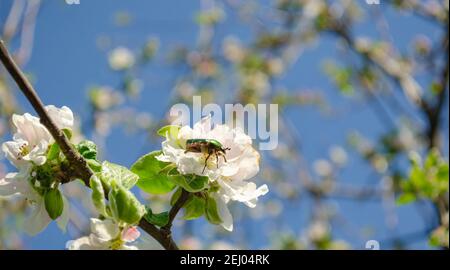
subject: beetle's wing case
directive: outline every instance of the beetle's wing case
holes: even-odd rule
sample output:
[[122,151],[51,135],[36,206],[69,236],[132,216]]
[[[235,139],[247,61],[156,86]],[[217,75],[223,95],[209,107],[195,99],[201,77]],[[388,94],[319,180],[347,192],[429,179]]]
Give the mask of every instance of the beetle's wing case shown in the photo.
[[205,139],[189,139],[186,141],[186,144],[203,143],[205,143],[209,140]]
[[214,145],[215,146],[219,148],[222,148],[222,144],[218,141],[214,139],[212,139],[208,140],[209,143]]
[[197,142],[193,143],[187,143],[186,146],[186,151],[189,152],[202,152],[202,144]]

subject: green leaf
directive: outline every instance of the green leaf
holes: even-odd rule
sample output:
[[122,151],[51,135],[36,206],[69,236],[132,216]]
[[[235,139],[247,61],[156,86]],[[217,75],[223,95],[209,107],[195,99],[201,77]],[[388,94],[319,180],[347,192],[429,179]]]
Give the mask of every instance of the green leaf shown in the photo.
[[173,139],[177,139],[178,138],[178,134],[181,127],[180,126],[172,125],[168,125],[161,128],[157,131],[157,134],[163,137],[168,137]]
[[448,248],[449,230],[447,226],[443,225],[441,226],[440,226],[431,233],[429,237],[429,242],[430,246],[437,247],[441,247],[449,249]]
[[169,212],[164,212],[156,214],[153,213],[151,209],[152,208],[146,207],[146,213],[144,216],[144,217],[148,222],[157,226],[161,227],[166,226],[169,221]]
[[175,169],[176,169],[176,164],[172,163],[169,163],[168,165],[161,169],[158,173],[161,174],[166,174],[166,175],[171,171]]
[[411,193],[402,193],[397,199],[397,204],[402,205],[408,204],[415,201],[417,199],[415,194]]
[[217,203],[213,197],[207,196],[206,200],[205,209],[205,215],[207,220],[211,223],[217,225],[221,224],[223,222],[218,212]]
[[131,170],[134,173],[139,177],[137,184],[138,187],[145,192],[152,194],[164,194],[169,192],[175,188],[175,184],[170,181],[165,173],[163,173],[164,169],[171,163],[162,162],[156,159],[156,156],[160,155],[162,151],[155,151],[141,157],[132,165]]
[[103,187],[101,182],[99,178],[95,175],[93,175],[90,180],[90,186],[92,190],[92,194],[91,195],[92,201],[95,207],[100,214],[106,217],[108,216],[106,209],[105,195]]
[[132,188],[135,185],[139,178],[139,176],[129,170],[125,167],[106,161],[102,162],[102,167],[100,175],[103,181],[109,185],[111,185],[111,181],[115,181],[125,188],[128,189]]
[[113,185],[109,193],[108,197],[110,204],[112,215],[116,221],[122,221],[128,224],[135,224],[139,222],[139,221],[145,213],[145,208],[130,191],[126,189],[120,185]]
[[83,140],[85,141],[82,141],[76,146],[79,153],[86,159],[96,159],[97,157],[97,147],[95,143],[91,141],[87,140]]
[[167,176],[169,180],[185,189],[187,191],[193,193],[201,191],[207,187],[208,186],[209,178],[206,176],[200,176],[191,174],[187,175],[182,175],[174,173],[169,173]]
[[91,159],[87,159],[86,161],[88,166],[95,172],[97,172],[95,173],[101,172],[102,166],[97,160]]
[[176,202],[179,198],[181,196],[182,188],[178,188],[172,195],[171,199],[170,200],[170,204],[171,206],[175,205]]
[[186,220],[191,220],[196,219],[202,216],[205,212],[206,202],[205,198],[203,198],[193,195],[184,206],[185,212],[185,214],[183,218]]
[[47,212],[52,220],[54,220],[58,218],[62,213],[64,208],[64,204],[62,196],[59,190],[57,189],[51,189],[45,193],[44,202],[45,200],[45,207]]
[[[411,163],[411,167],[409,171],[409,179],[402,184],[402,189],[404,193],[412,193],[416,197],[424,198],[434,200],[440,196],[448,192],[448,162],[444,161],[437,150],[432,149],[423,162],[418,154],[412,154],[410,157]],[[412,196],[412,195],[406,195],[405,201]]]
[[47,155],[47,160],[51,161],[52,160],[56,159],[59,156],[60,152],[60,148],[58,144],[57,143],[53,143],[50,147],[48,152]]
[[69,140],[72,138],[73,134],[72,135],[72,130],[71,130],[67,128],[63,128],[62,130],[63,132]]

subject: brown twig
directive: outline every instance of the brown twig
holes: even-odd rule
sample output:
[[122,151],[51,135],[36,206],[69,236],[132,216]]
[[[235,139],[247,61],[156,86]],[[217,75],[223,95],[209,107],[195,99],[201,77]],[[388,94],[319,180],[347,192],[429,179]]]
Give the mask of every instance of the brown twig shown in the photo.
[[[57,143],[73,168],[77,173],[76,177],[80,178],[89,187],[89,181],[93,173],[87,164],[85,159],[73,148],[65,135],[55,124],[45,109],[44,105],[37,94],[34,88],[14,61],[7,49],[2,40],[0,38],[0,59],[3,64],[18,86],[27,99],[36,111],[40,118],[41,123],[46,127]],[[183,190],[182,194],[170,211],[169,216],[169,223],[161,229],[158,228],[144,219],[140,219],[139,226],[161,244],[166,250],[174,250],[179,249],[171,236],[171,226],[177,214],[187,200],[189,193]]]
[[89,180],[93,173],[87,165],[85,160],[71,147],[70,143],[63,132],[58,128],[45,109],[44,105],[37,94],[34,88],[14,61],[3,42],[0,39],[0,58],[6,69],[13,78],[22,92],[26,97],[36,111],[40,118],[41,123],[45,126],[58,144],[65,155],[73,167],[75,167],[80,175],[78,175],[88,186]]
[[187,201],[190,197],[191,194],[185,190],[183,188],[180,196],[177,201],[173,206],[169,212],[169,220],[167,224],[161,228],[163,230],[169,232],[172,226],[174,220],[176,216],[183,206]]

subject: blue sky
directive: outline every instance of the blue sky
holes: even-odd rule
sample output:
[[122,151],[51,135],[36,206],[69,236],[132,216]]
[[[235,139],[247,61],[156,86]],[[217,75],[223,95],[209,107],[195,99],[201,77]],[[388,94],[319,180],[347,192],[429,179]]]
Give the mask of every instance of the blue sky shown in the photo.
[[[25,68],[37,78],[34,83],[44,103],[69,106],[79,116],[85,119],[88,115],[87,104],[87,89],[90,85],[117,84],[120,78],[109,69],[105,52],[99,51],[96,42],[98,35],[109,35],[114,45],[121,45],[134,49],[141,47],[148,37],[155,36],[160,39],[160,50],[157,58],[145,72],[144,87],[141,99],[133,105],[139,110],[149,112],[156,117],[162,117],[166,112],[169,94],[178,72],[163,62],[167,54],[178,44],[194,46],[198,30],[194,17],[199,8],[199,1],[190,0],[176,1],[156,1],[82,0],[80,5],[67,5],[62,1],[51,0],[44,3],[38,17],[32,58]],[[288,89],[320,89],[330,104],[338,111],[344,113],[345,117],[324,117],[316,108],[306,107],[288,109],[285,113],[297,130],[302,142],[302,150],[309,164],[316,159],[326,156],[331,145],[344,145],[349,131],[358,130],[367,137],[374,138],[387,131],[385,127],[368,107],[340,95],[333,84],[325,78],[321,67],[323,60],[337,56],[335,38],[330,36],[324,36],[319,44],[305,53],[290,71],[276,82]],[[383,210],[379,202],[356,203],[349,201],[339,201],[340,211],[357,227],[372,226],[375,230],[377,239],[389,238],[389,233],[386,229]],[[107,142],[108,160],[129,166],[143,153],[153,150],[142,136],[130,136],[119,130],[115,130]],[[438,33],[434,28],[420,20],[404,16],[395,17],[392,11],[383,9],[390,23],[393,42],[403,50],[407,49],[407,41],[418,33],[425,33],[434,38]],[[68,235],[62,235],[53,223],[45,232],[34,238],[27,238],[27,248],[41,248],[60,249],[68,239]],[[425,226],[412,206],[396,208],[402,235],[419,230]],[[367,181],[368,169],[355,155],[351,153],[349,167],[342,172],[342,179],[353,185],[361,185]],[[251,40],[250,33],[231,13],[217,31],[217,39],[233,34],[245,40]],[[305,224],[309,209],[307,202],[300,205],[287,205],[284,220],[297,231]],[[126,27],[117,27],[114,23],[114,15],[119,11],[126,11],[133,15],[132,23]],[[257,232],[264,231],[258,224],[250,223],[255,232],[249,247],[259,248],[267,244],[267,239],[260,239]],[[358,27],[355,33],[374,36],[376,28],[369,22]],[[12,0],[0,2],[0,25],[3,21]],[[17,94],[24,110],[33,111],[23,97]],[[427,248],[426,241],[422,239],[409,247]],[[353,246],[363,248],[364,242],[354,241]],[[344,233],[337,231],[335,235],[347,239]],[[448,119],[445,128],[448,139]]]

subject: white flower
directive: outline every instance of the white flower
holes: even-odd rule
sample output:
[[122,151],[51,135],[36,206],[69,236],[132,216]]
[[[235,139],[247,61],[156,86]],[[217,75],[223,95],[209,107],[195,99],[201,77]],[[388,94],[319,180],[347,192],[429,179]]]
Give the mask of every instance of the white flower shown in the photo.
[[347,163],[348,159],[347,153],[342,147],[338,146],[333,146],[330,148],[329,155],[330,157],[333,162],[337,165],[341,167],[345,165]]
[[6,158],[16,167],[20,169],[29,166],[31,162],[37,165],[41,165],[45,163],[46,159],[45,155],[51,136],[45,127],[39,122],[39,118],[30,115],[27,113],[23,115],[13,115],[12,120],[13,124],[16,129],[16,132],[13,137],[13,141],[9,141],[2,144],[2,150],[5,154]]
[[124,47],[118,47],[111,52],[109,56],[109,61],[110,67],[114,70],[122,70],[130,68],[133,65],[135,61],[134,57],[131,51],[128,49]]
[[[9,173],[2,179],[0,179],[0,197],[8,197],[16,195],[23,196],[30,204],[30,212],[24,222],[24,229],[28,234],[33,236],[43,231],[52,220],[49,216],[45,208],[44,198],[31,186],[29,179],[29,170],[23,170],[16,173]],[[69,219],[69,203],[63,195],[64,207],[61,216],[56,220],[59,228],[64,231]]]
[[310,240],[313,241],[319,241],[325,238],[329,233],[329,227],[325,222],[319,221],[314,221],[308,229],[307,234]]
[[239,40],[234,37],[227,37],[224,42],[223,51],[224,54],[226,58],[232,62],[238,63],[242,61],[244,58],[246,53],[239,42]]
[[74,123],[74,117],[72,112],[69,107],[64,106],[60,108],[58,108],[53,105],[49,105],[45,107],[45,108],[56,125],[59,129],[70,129],[73,127]]
[[328,161],[324,159],[318,159],[320,160],[316,160],[313,164],[314,172],[315,170],[316,174],[322,177],[327,177],[331,176],[333,172],[333,168],[329,161]]
[[139,249],[135,246],[126,244],[134,241],[141,235],[135,226],[123,228],[122,230],[117,223],[110,219],[101,220],[99,219],[91,218],[91,235],[74,240],[68,241],[65,247],[70,250],[134,250]]
[[[45,164],[47,160],[47,152],[49,145],[55,141],[48,131],[38,118],[27,113],[23,115],[13,115],[12,120],[15,130],[13,137],[13,141],[9,141],[2,144],[2,150],[5,154],[6,158],[18,169],[18,173],[10,173],[0,180],[0,196],[6,196],[21,195],[31,204],[31,212],[28,218],[25,222],[25,229],[29,234],[34,235],[42,231],[51,221],[51,219],[46,211],[43,197],[31,183],[30,179],[33,166],[40,166]],[[58,108],[52,105],[44,107],[59,128],[71,128],[73,125],[73,112],[67,107]],[[64,230],[68,221],[68,201],[63,197],[65,206],[62,214],[57,220],[59,227]]]
[[[204,175],[209,177],[211,181],[218,184],[220,188],[218,192],[211,195],[217,199],[219,213],[223,222],[222,226],[229,231],[233,231],[233,220],[227,206],[228,201],[238,201],[243,203],[252,208],[256,206],[258,197],[268,193],[268,186],[264,185],[258,188],[255,183],[245,181],[255,176],[259,171],[260,154],[252,147],[252,139],[239,128],[233,129],[226,125],[217,125],[211,128],[211,117],[209,116],[204,118],[199,122],[195,124],[193,129],[188,126],[184,126],[179,130],[177,138],[172,138],[169,133],[166,140],[162,143],[162,148],[163,154],[157,157],[160,161],[176,163],[178,170],[181,174],[189,174]],[[225,158],[218,156],[217,159],[214,155],[209,158],[205,169],[205,161],[208,155],[207,153],[201,153],[185,152],[186,148],[186,141],[189,139],[214,139],[220,142],[224,148],[230,148],[226,151]]]
[[[9,141],[2,144],[2,150],[7,158],[16,168],[20,169],[31,166],[32,164],[40,166],[46,162],[46,154],[49,144],[53,143],[53,138],[45,127],[40,123],[40,119],[27,113],[23,115],[12,115],[12,121],[16,132],[13,137],[13,141]],[[59,128],[71,128],[73,125],[73,113],[69,108],[64,106],[60,109],[52,105],[50,105],[45,107],[50,116]]]

